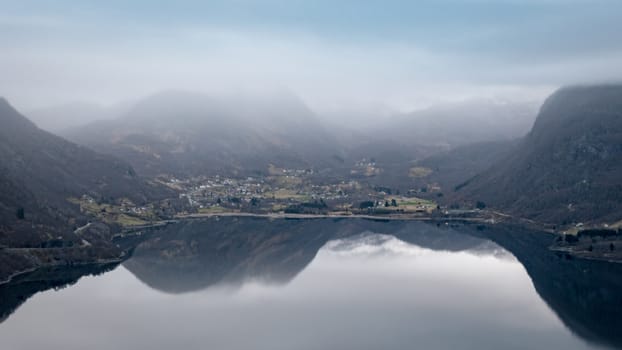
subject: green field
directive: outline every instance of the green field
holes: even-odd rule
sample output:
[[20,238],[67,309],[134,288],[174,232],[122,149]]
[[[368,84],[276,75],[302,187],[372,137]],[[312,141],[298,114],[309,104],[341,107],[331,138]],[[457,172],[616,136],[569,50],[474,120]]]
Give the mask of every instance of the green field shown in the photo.
[[198,212],[202,214],[215,214],[222,213],[227,211],[228,210],[220,206],[211,206],[213,207],[202,208],[198,209]]
[[433,171],[431,169],[424,167],[414,167],[409,169],[409,176],[415,178],[420,178],[429,176]]

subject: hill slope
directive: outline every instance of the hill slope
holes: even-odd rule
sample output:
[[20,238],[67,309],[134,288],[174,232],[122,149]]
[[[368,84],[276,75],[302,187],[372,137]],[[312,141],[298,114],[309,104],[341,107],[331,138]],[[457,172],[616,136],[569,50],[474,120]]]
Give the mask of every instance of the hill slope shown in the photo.
[[126,197],[137,203],[142,203],[151,198],[160,197],[169,194],[166,190],[150,185],[138,177],[131,166],[112,157],[99,154],[89,149],[74,144],[40,129],[14,109],[6,100],[0,98],[0,160],[0,241],[0,245],[17,246],[37,246],[48,239],[76,240],[72,235],[73,227],[84,223],[84,218],[80,213],[78,206],[66,201],[70,197],[79,197],[86,194],[98,200],[105,201],[116,198]]
[[468,181],[458,192],[459,197],[482,201],[491,206],[502,209],[514,214],[547,222],[565,224],[588,221],[616,221],[622,219],[622,85],[604,85],[600,86],[573,87],[560,89],[545,101],[531,131],[510,154],[486,171]]

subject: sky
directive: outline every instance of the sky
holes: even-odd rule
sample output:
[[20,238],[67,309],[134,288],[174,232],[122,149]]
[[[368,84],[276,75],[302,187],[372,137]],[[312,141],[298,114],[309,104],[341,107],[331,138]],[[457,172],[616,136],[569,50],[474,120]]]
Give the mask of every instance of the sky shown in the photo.
[[313,108],[326,111],[352,110],[357,111],[411,110],[441,103],[479,98],[507,100],[539,100],[561,85],[622,81],[622,1],[616,0],[358,0],[270,0],[266,1],[234,0],[199,1],[127,0],[54,0],[0,0],[0,94],[22,108],[34,108],[77,101],[86,101],[109,104],[169,89],[195,90],[210,93],[260,92],[286,90],[295,93]]

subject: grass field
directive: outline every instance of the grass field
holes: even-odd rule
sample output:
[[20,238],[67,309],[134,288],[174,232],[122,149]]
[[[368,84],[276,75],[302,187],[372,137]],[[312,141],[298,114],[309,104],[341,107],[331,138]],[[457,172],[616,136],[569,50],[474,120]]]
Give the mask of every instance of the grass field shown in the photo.
[[414,167],[409,169],[409,176],[413,178],[420,178],[429,176],[433,171],[431,169],[423,167]]
[[135,214],[129,214],[122,211],[123,207],[117,205],[105,204],[99,204],[95,202],[79,198],[73,198],[67,198],[72,203],[80,205],[82,211],[93,216],[106,223],[115,223],[124,226],[134,226],[147,224],[149,219],[156,219],[152,212],[147,212],[141,215]]
[[297,194],[296,191],[291,190],[287,189],[280,189],[278,190],[273,192],[269,192],[265,193],[265,197],[270,198],[275,197],[273,198],[281,200],[286,199],[291,199],[301,201],[306,201],[310,200],[310,197],[306,195]]
[[302,182],[302,179],[298,177],[290,176],[271,176],[270,178],[269,176],[269,181],[273,183],[274,185],[279,187],[290,188],[295,186],[299,186]]
[[148,223],[149,222],[136,217],[125,214],[117,214],[116,217],[115,222],[123,226],[133,226],[144,225]]
[[410,197],[392,197],[388,199],[390,203],[392,199],[395,199],[398,205],[398,208],[402,209],[406,211],[419,211],[423,210],[428,211],[436,209],[437,203],[430,200],[423,199]]
[[213,214],[222,213],[227,211],[228,210],[220,206],[210,206],[212,207],[202,208],[198,209],[198,212],[202,214]]

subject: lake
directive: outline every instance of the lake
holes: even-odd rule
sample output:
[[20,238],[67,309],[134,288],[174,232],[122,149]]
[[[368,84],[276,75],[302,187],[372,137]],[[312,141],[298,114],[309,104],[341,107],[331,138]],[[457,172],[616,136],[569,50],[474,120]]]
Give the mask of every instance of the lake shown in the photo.
[[554,237],[540,232],[532,232],[518,228],[339,219],[305,220],[272,220],[253,218],[215,218],[184,222],[118,240],[118,244],[133,248],[132,257],[118,265],[39,270],[0,287],[0,348],[5,350],[46,349],[433,349],[595,349],[622,347],[622,270],[619,264],[574,259],[547,249]]

